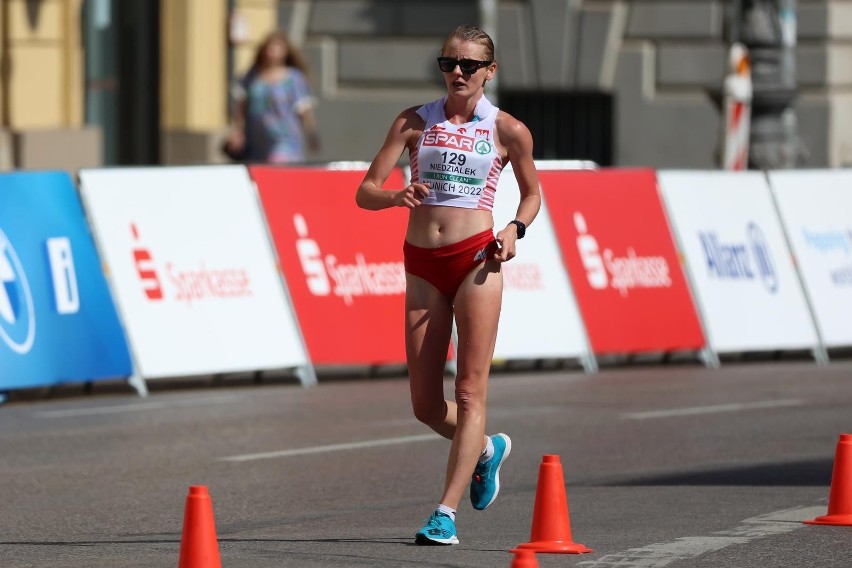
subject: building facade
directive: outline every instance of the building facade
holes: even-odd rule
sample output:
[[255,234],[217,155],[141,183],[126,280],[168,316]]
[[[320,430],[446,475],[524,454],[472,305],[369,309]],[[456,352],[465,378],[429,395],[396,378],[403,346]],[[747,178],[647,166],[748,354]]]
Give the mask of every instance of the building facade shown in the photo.
[[[322,145],[311,161],[369,160],[383,140],[390,123],[401,109],[439,97],[445,90],[434,60],[448,31],[459,23],[478,23],[493,33],[497,44],[498,80],[487,90],[501,107],[525,120],[533,132],[539,158],[592,159],[604,165],[679,168],[718,168],[722,123],[721,96],[731,38],[731,0],[494,0],[494,19],[477,0],[57,0],[0,0],[0,169],[76,168],[98,165],[218,163],[224,161],[219,148],[228,126],[229,84],[247,68],[261,39],[276,27],[284,30],[305,53],[311,66]],[[795,110],[802,167],[852,167],[852,0],[798,0],[795,13]]]

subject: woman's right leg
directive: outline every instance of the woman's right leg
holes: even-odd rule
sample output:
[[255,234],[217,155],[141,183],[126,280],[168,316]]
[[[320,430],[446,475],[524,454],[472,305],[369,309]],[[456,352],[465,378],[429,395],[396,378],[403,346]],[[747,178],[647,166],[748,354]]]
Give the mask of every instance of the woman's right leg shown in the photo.
[[435,287],[419,277],[406,273],[405,322],[405,333],[406,349],[412,405],[415,417],[445,438],[452,440],[456,429],[456,406],[454,402],[445,400],[444,391],[444,373],[446,366],[448,349],[452,334],[453,310],[451,300],[438,291]]
[[[415,416],[439,434],[451,440],[456,436],[457,408],[455,402],[444,400],[444,373],[452,328],[453,315],[450,300],[425,280],[407,273],[406,308],[406,345],[412,403]],[[451,502],[443,498],[420,530],[415,535],[415,543],[423,545],[447,545],[458,544],[454,520],[459,498]]]

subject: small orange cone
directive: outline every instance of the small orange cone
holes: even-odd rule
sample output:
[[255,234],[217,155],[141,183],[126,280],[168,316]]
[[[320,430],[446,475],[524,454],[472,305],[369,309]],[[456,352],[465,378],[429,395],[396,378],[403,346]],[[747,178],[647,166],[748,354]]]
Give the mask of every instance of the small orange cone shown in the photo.
[[841,434],[837,445],[829,497],[828,513],[824,516],[820,516],[810,521],[804,521],[805,524],[834,525],[852,526],[852,434]]
[[545,553],[580,554],[594,551],[581,544],[573,543],[570,526],[568,506],[562,466],[558,455],[544,455],[540,468],[533,517],[530,542],[518,545],[516,549],[527,549]]
[[515,555],[510,568],[540,568],[534,551],[528,550],[513,549],[509,551]]
[[212,501],[210,497],[206,486],[190,486],[186,502],[178,568],[221,568],[221,563],[213,513]]

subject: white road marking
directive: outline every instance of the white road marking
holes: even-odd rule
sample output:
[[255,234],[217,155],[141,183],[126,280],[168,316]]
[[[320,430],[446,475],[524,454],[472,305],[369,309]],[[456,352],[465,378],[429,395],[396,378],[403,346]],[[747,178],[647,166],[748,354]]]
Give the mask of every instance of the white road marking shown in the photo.
[[268,452],[233,456],[218,458],[218,461],[224,461],[239,462],[297,456],[376,447],[409,443],[440,440],[445,439],[436,434],[424,434],[411,436],[370,440],[359,442],[345,443]]
[[790,532],[803,526],[802,521],[824,514],[825,506],[815,506],[787,509],[743,520],[734,528],[713,533],[708,536],[693,536],[679,538],[673,541],[657,543],[612,554],[608,554],[598,559],[580,562],[577,566],[596,568],[658,568],[677,562],[692,559],[709,552],[715,552],[733,545],[744,544],[762,538]]
[[243,397],[235,395],[219,396],[197,398],[182,400],[172,400],[152,402],[143,402],[102,407],[95,407],[61,410],[36,411],[33,415],[40,418],[59,418],[113,414],[151,410],[167,409],[179,407],[196,406],[234,402]]
[[624,414],[623,417],[627,419],[637,420],[698,415],[761,409],[789,407],[803,405],[804,401],[800,399],[784,399],[780,400],[761,401],[748,403],[734,403],[717,405],[681,408],[653,411],[630,413]]

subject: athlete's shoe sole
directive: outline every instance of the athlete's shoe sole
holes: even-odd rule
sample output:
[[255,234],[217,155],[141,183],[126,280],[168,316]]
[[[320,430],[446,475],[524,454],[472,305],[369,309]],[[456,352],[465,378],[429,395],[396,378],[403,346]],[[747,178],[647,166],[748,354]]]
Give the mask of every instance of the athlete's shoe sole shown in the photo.
[[415,544],[423,546],[446,546],[459,544],[459,539],[455,536],[453,536],[448,539],[434,538],[418,533],[415,538]]

